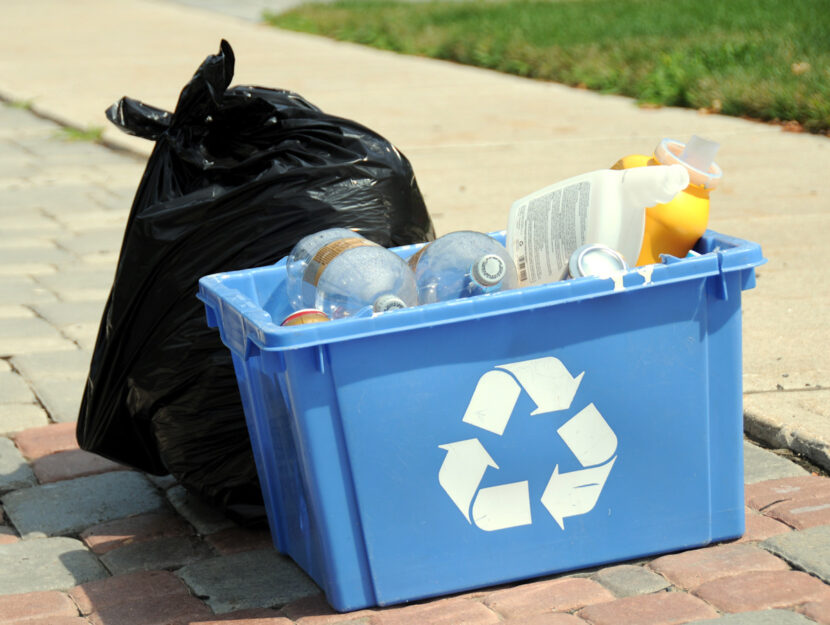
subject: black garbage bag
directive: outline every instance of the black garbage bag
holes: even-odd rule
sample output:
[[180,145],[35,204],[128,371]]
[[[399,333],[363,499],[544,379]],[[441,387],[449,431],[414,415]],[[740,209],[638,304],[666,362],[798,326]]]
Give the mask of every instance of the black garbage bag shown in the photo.
[[182,91],[173,115],[125,97],[107,111],[108,118],[126,132],[156,141],[130,211],[114,281],[100,326],[77,424],[77,439],[82,448],[149,473],[174,475],[181,484],[243,522],[265,519],[263,505],[230,353],[221,343],[217,331],[207,328],[203,306],[195,297],[200,276],[270,264],[284,257],[302,236],[330,227],[347,227],[386,247],[434,239],[433,228],[409,161],[385,139],[358,123],[326,114],[294,92],[249,86],[229,87],[235,65],[231,46],[223,39],[219,54],[208,57]]

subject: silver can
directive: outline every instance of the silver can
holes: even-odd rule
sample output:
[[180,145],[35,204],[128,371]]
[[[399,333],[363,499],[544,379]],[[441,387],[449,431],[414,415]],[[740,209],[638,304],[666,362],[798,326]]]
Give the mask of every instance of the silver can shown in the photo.
[[619,252],[607,246],[600,244],[586,244],[574,251],[570,258],[566,277],[571,278],[590,276],[602,278],[607,278],[619,272],[627,271],[629,267],[625,260]]

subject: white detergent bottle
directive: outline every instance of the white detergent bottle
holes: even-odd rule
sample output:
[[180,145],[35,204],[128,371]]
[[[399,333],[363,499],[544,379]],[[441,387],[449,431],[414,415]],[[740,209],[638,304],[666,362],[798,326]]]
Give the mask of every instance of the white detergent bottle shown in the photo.
[[507,248],[516,263],[521,285],[536,285],[560,280],[567,276],[569,258],[574,251],[586,244],[601,244],[618,251],[629,264],[636,262],[643,242],[646,208],[659,203],[666,203],[689,185],[689,172],[681,165],[633,168],[624,170],[600,170],[584,174],[553,184],[514,202],[510,209],[506,237]]

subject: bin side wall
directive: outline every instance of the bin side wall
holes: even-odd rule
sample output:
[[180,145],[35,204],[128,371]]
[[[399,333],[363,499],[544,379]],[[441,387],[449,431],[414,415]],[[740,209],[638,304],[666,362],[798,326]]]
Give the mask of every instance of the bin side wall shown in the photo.
[[[739,403],[740,352],[734,357],[735,306],[709,305],[704,279],[560,306],[330,345],[330,372],[359,514],[359,522],[378,603],[386,604],[709,543],[715,534],[736,534],[736,483],[740,482]],[[508,372],[520,389],[501,435],[463,419],[484,374],[495,370]],[[473,495],[457,486],[451,495],[438,478],[450,454],[447,445],[474,439],[485,449],[492,464],[477,458],[483,473]],[[569,404],[540,406],[518,364],[553,359],[565,369],[575,389]],[[607,435],[595,419],[586,421],[588,447],[594,438],[606,440],[604,450],[579,454],[579,436],[563,437],[559,429],[593,405],[616,439],[609,459]],[[519,525],[493,528],[475,514],[489,507],[474,501],[487,488],[495,516],[521,521]],[[506,381],[504,389],[491,389],[495,404],[511,385]],[[506,509],[527,502],[526,516]],[[543,501],[550,487],[554,504],[553,513]],[[711,398],[712,377],[717,377],[718,399]],[[717,334],[709,336],[708,323],[720,323]],[[511,490],[519,499],[496,487],[523,484]],[[730,483],[713,494],[713,483]],[[595,501],[581,494],[594,489]],[[601,468],[613,462],[604,479]],[[567,386],[561,379],[550,384]]]

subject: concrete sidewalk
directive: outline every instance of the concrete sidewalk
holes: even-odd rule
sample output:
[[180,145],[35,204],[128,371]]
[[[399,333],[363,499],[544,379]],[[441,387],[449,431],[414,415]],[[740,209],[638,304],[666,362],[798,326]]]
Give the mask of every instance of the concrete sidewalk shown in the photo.
[[[76,449],[74,422],[103,304],[109,289],[129,207],[151,145],[106,127],[104,138],[133,154],[56,139],[56,126],[23,110],[2,106],[0,115],[0,457],[0,624],[24,622],[131,624],[204,622],[223,612],[239,623],[373,623],[683,623],[708,618],[726,624],[829,622],[830,482],[755,446],[747,446],[748,535],[741,542],[416,605],[331,616],[314,585],[287,560],[273,553],[268,535],[240,528],[193,500],[171,479],[150,479]],[[103,110],[124,94],[170,110],[195,67],[227,37],[238,56],[235,84],[250,83],[292,89],[329,112],[356,119],[386,136],[410,158],[439,233],[464,228],[492,231],[503,227],[511,200],[568,175],[608,166],[624,153],[650,151],[661,137],[698,134],[720,141],[725,182],[713,197],[712,229],[760,242],[770,262],[758,271],[758,288],[744,293],[744,371],[746,424],[752,435],[780,447],[793,448],[824,468],[830,467],[826,295],[829,190],[819,184],[830,163],[827,138],[786,133],[774,126],[674,109],[642,110],[626,100],[424,59],[405,57],[271,29],[247,21],[161,1],[98,1],[25,3],[5,1],[0,29],[0,97],[29,104],[36,112],[76,127],[106,126]]]

